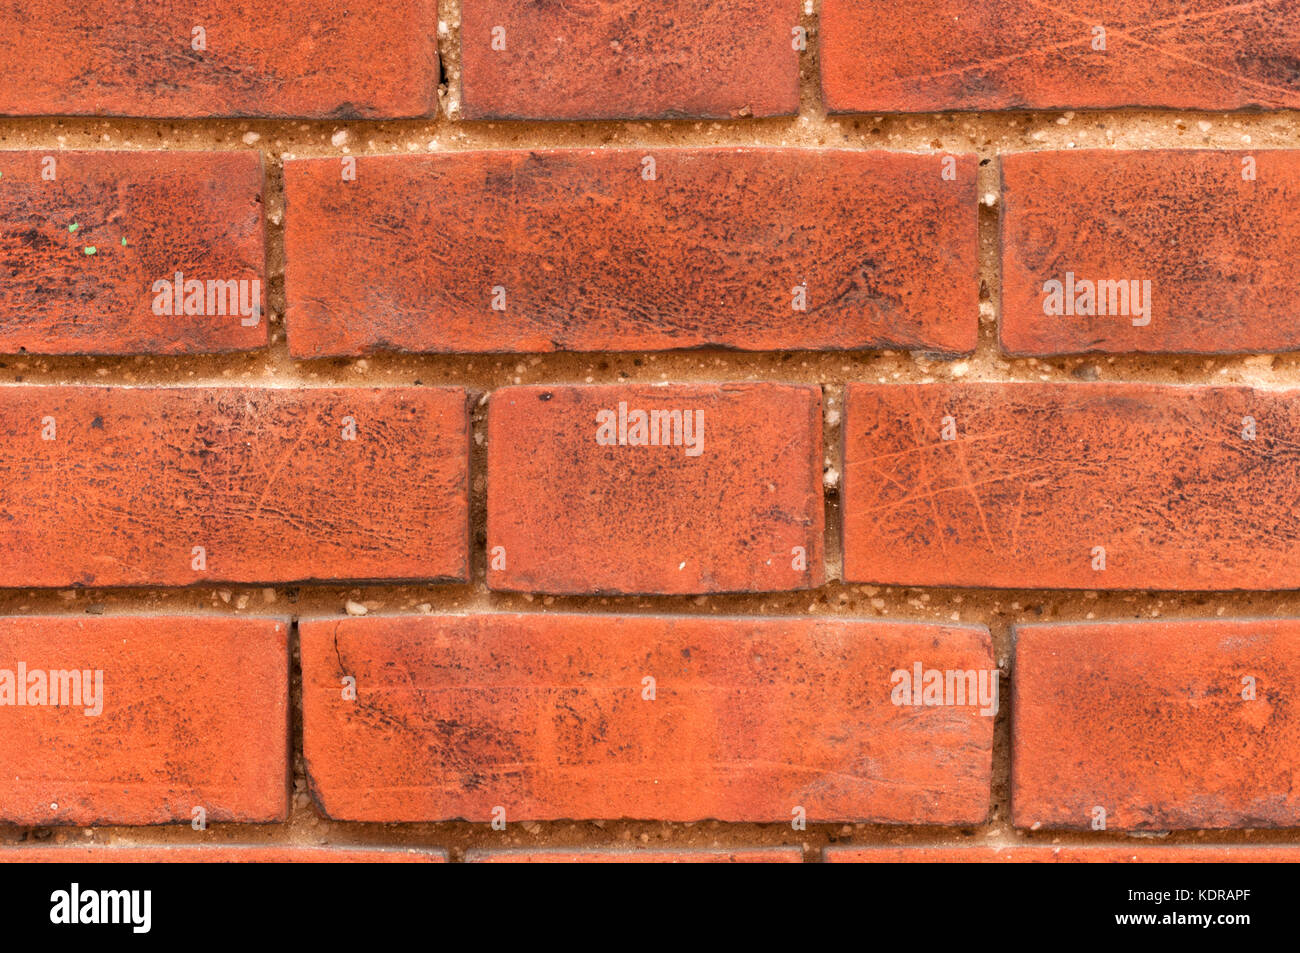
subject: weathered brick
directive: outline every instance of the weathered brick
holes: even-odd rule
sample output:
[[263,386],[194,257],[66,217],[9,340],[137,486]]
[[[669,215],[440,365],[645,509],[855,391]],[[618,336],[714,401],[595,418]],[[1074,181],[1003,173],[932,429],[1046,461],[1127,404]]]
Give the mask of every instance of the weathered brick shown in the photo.
[[1123,151],[1083,150],[1013,154],[1002,157],[1002,345],[1010,353],[1032,355],[1086,352],[1254,352],[1300,349],[1300,331],[1292,317],[1300,286],[1294,263],[1300,252],[1300,152],[1277,150],[1246,151],[1182,150]]
[[[197,806],[205,809],[207,822],[270,822],[287,817],[289,778],[288,620],[199,616],[124,616],[120,617],[0,617],[0,821],[21,826],[191,823]],[[76,672],[75,681],[56,674]]]
[[[304,758],[316,804],[331,819],[363,821],[491,820],[494,808],[504,808],[506,821],[632,818],[790,823],[801,806],[809,821],[864,821],[917,824],[966,824],[983,822],[988,810],[993,719],[972,706],[937,708],[893,705],[894,673],[922,662],[929,670],[990,670],[990,637],[983,627],[831,619],[482,614],[478,615],[313,619],[301,621]],[[347,676],[355,678],[356,699],[348,700],[340,687]]]
[[1017,827],[1096,829],[1103,810],[1105,830],[1293,827],[1300,823],[1300,797],[1293,782],[1300,769],[1300,717],[1293,703],[1295,685],[1300,682],[1300,620],[1257,619],[1237,620],[1042,624],[1016,627],[1012,752],[1012,817]]
[[419,848],[388,848],[340,846],[308,847],[278,844],[254,845],[164,845],[133,847],[83,846],[26,846],[0,847],[0,863],[340,863],[444,863],[447,859],[444,851]]
[[338,0],[324,5],[317,0],[281,0],[273,4],[144,1],[128,4],[106,0],[5,0],[0,3],[0,63],[4,64],[5,81],[0,86],[0,115],[100,115],[178,118],[228,116],[358,119],[435,116],[439,78],[436,0]]
[[844,574],[848,581],[906,585],[1185,590],[1280,589],[1300,587],[1300,568],[1292,556],[1300,519],[1293,504],[1300,481],[1289,450],[1300,441],[1300,394],[1289,390],[1143,384],[939,383],[914,385],[851,385],[847,388],[843,498]]
[[[668,385],[520,386],[495,390],[488,405],[487,582],[494,589],[571,593],[695,593],[786,590],[816,587],[823,581],[822,425],[820,387],[806,385],[709,383]],[[631,445],[632,439],[657,437],[659,445]],[[677,419],[649,418],[651,412],[677,413]]]
[[823,849],[823,861],[830,863],[1291,863],[1300,862],[1300,847],[1217,846],[1192,844],[1163,846],[1089,846],[935,847],[828,847]]
[[517,0],[464,0],[461,6],[462,114],[467,119],[540,119],[544,120],[769,116],[793,115],[799,108],[799,65],[794,32],[799,23],[799,0],[715,0],[707,4],[665,0],[651,5],[624,0],[574,7]]
[[342,181],[347,166],[336,157],[285,161],[287,337],[294,357],[311,358],[388,350],[425,352],[658,350],[712,345],[751,350],[899,347],[951,354],[974,350],[978,325],[976,158],[972,155],[914,155],[871,151],[731,148],[474,151],[441,155],[361,157],[355,160],[355,181]]
[[803,863],[803,853],[800,847],[773,847],[768,848],[712,849],[600,849],[556,849],[546,850],[512,849],[495,850],[473,849],[466,852],[465,862],[480,863],[761,863]]
[[468,427],[465,392],[454,388],[310,388],[23,386],[0,387],[0,572],[2,586],[127,586],[352,579],[465,579],[468,571]]
[[[126,354],[215,352],[263,347],[267,344],[265,251],[262,158],[255,152],[0,151],[0,266],[6,274],[0,285],[0,352]],[[176,300],[177,272],[186,298]]]
[[1287,0],[1228,6],[1217,0],[1110,0],[1071,10],[1043,3],[1026,4],[1020,0],[823,0],[820,15],[820,54],[823,98],[830,112],[928,112],[963,110],[1158,107],[1197,110],[1228,110],[1252,107],[1293,108],[1300,106],[1300,77],[1294,65],[1300,54],[1300,8]]

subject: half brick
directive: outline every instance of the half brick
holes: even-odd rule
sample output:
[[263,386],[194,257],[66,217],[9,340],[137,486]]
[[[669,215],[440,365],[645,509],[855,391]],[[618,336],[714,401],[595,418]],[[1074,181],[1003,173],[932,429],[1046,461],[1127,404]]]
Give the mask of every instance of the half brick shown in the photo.
[[1300,796],[1293,782],[1300,770],[1300,718],[1293,700],[1300,680],[1300,620],[1259,619],[1027,625],[1015,627],[1015,700],[1012,724],[1012,804],[1014,824],[1025,829],[1147,830],[1300,827]]
[[1002,273],[1001,344],[1013,354],[1173,352],[1215,353],[1284,351],[1300,348],[1300,327],[1295,319],[1300,282],[1294,263],[1300,256],[1300,152],[1279,150],[1242,151],[1180,150],[1128,151],[1079,150],[1013,154],[1002,157]]
[[487,584],[495,589],[565,593],[693,593],[785,590],[817,587],[823,580],[823,534],[821,389],[816,385],[716,384],[552,386],[506,387],[491,394],[488,412]]
[[263,170],[259,152],[65,152],[0,151],[0,259],[8,272],[0,287],[0,353],[176,354],[229,351],[267,346]]
[[0,617],[0,762],[0,821],[21,826],[190,823],[282,821],[287,817],[289,785],[289,621],[269,618],[194,616],[128,616],[120,617]]
[[571,6],[515,0],[462,0],[460,30],[462,115],[467,119],[537,119],[724,118],[793,115],[799,108],[799,57],[794,38],[800,15],[798,0],[713,0],[708,4],[671,0],[648,4],[621,2]]

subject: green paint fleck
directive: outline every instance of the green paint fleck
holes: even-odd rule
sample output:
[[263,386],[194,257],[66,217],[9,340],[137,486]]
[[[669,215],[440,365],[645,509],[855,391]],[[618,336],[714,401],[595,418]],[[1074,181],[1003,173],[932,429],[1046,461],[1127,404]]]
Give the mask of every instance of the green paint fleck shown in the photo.
[[94,246],[86,246],[84,249],[84,253],[87,255],[95,255],[97,252],[97,248]]
[[122,247],[127,247],[128,241],[127,243],[127,238],[123,237],[121,239],[121,243]]
[[68,226],[68,231],[71,233],[75,233],[79,227],[79,223],[73,223]]

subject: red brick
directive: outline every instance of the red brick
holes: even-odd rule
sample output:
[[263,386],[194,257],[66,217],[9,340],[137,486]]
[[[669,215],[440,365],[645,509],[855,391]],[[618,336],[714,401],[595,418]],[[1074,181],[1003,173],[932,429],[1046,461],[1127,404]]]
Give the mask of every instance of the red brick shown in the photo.
[[[147,0],[127,5],[111,0],[7,0],[0,4],[0,63],[4,63],[5,83],[0,86],[0,115],[97,115],[177,118],[220,116],[332,118],[343,119],[435,116],[439,77],[436,0],[346,0],[324,4],[316,0],[280,0],[275,4],[170,2]],[[206,49],[196,50],[195,27],[205,30]]]
[[[1033,355],[1087,352],[1255,352],[1300,349],[1300,331],[1291,317],[1300,289],[1300,278],[1292,264],[1300,255],[1300,152],[1273,150],[1255,152],[1198,150],[1106,151],[1016,153],[1002,158],[1002,346],[1011,353]],[[1116,289],[1081,301],[1068,290],[1081,284],[1085,297],[1113,282]],[[1078,306],[1107,314],[1075,315]],[[1134,301],[1145,301],[1150,308],[1134,308]]]
[[541,850],[516,849],[492,850],[472,849],[466,853],[466,862],[483,863],[761,863],[803,863],[803,853],[800,847],[775,847],[769,848],[713,849],[579,849]]
[[[191,616],[125,616],[121,617],[0,617],[0,668],[12,674],[0,678],[0,819],[19,826],[191,823],[195,806],[204,808],[207,822],[271,822],[287,817],[289,780],[288,620]],[[35,699],[35,672],[103,672],[100,713],[88,715],[85,696],[69,695],[70,704],[45,705],[15,705],[19,664],[27,671],[27,701]]]
[[1012,754],[1012,817],[1017,827],[1092,829],[1096,807],[1104,808],[1106,830],[1293,827],[1300,823],[1300,798],[1293,781],[1300,772],[1300,716],[1292,702],[1300,674],[1300,620],[1234,620],[1057,624],[1016,626]]
[[[974,350],[978,320],[976,157],[843,150],[702,148],[501,151],[358,158],[355,181],[342,182],[344,167],[336,157],[285,161],[287,334],[293,356],[307,358],[388,350],[426,352],[654,350],[714,346],[751,350],[899,347],[952,354]],[[655,160],[654,181],[642,179],[645,157]]]
[[799,108],[799,57],[793,41],[800,14],[798,0],[716,0],[707,4],[669,0],[647,5],[629,0],[572,6],[515,0],[464,0],[461,7],[462,115],[467,119],[540,119],[544,120],[768,116],[793,115]]
[[[8,266],[8,276],[0,286],[0,351],[11,353],[175,354],[249,349],[267,346],[266,289],[262,158],[256,152],[84,152],[0,151],[0,261]],[[173,283],[178,272],[188,281],[245,282],[244,300],[258,309],[246,318],[237,295],[229,303],[214,292],[210,315],[174,315],[170,289],[154,292],[155,281]]]
[[[1300,77],[1294,65],[1300,53],[1300,8],[1289,2],[1226,5],[1215,0],[1096,0],[1067,9],[1054,4],[1016,0],[823,0],[820,15],[820,52],[823,98],[830,112],[930,112],[960,110],[1162,107],[1195,110],[1230,110],[1250,107],[1289,108],[1300,106]],[[1105,28],[1103,51],[1094,33],[1097,26]]]
[[[631,818],[792,823],[794,808],[803,806],[808,820],[970,825],[984,821],[989,801],[993,720],[973,708],[898,707],[891,702],[893,672],[920,662],[930,669],[988,670],[992,664],[989,634],[981,627],[828,619],[485,614],[481,615],[319,619],[300,622],[303,681],[303,743],[309,783],[321,811],[332,819],[362,821],[490,820],[495,806],[504,808],[506,821]],[[356,700],[345,700],[340,687],[345,676],[356,678]],[[645,700],[646,677],[654,679],[655,699]]]
[[[971,383],[847,387],[843,499],[844,575],[848,581],[906,585],[1179,590],[1286,589],[1300,587],[1300,568],[1291,555],[1300,524],[1293,502],[1300,484],[1289,448],[1300,442],[1300,395],[1297,391],[1131,384]],[[945,417],[955,439],[944,441]]]
[[445,863],[447,858],[442,850],[329,846],[317,847],[302,847],[291,845],[167,845],[132,847],[108,847],[104,846],[0,847],[0,863],[324,863]]
[[[11,587],[193,585],[217,582],[285,582],[321,579],[465,579],[468,571],[468,429],[465,392],[452,388],[320,388],[24,386],[0,388],[0,570],[0,585]],[[347,416],[355,420],[356,440],[344,440]],[[197,568],[196,546],[204,549],[206,568]]]
[[1126,846],[1045,846],[984,847],[828,847],[823,849],[823,860],[830,863],[1291,863],[1300,862],[1300,847],[1258,847],[1248,846],[1172,845],[1166,847]]
[[[806,385],[707,383],[667,385],[525,386],[499,389],[490,398],[487,507],[488,585],[495,589],[566,593],[695,593],[790,590],[820,586],[823,580],[822,424],[820,387]],[[600,414],[618,415],[626,404],[628,437],[636,436],[633,411],[679,411],[683,422],[680,446],[598,445]],[[692,420],[694,442],[687,442],[684,428]]]

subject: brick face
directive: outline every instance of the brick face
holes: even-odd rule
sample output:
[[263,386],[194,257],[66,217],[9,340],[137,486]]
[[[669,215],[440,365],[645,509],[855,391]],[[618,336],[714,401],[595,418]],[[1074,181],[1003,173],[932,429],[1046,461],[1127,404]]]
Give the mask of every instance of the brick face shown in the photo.
[[799,104],[799,65],[791,31],[800,22],[798,0],[722,0],[701,4],[670,0],[650,5],[625,0],[589,5],[540,4],[518,0],[462,0],[461,29],[463,115],[468,119],[539,119],[546,120],[774,116],[795,114]]
[[1191,110],[1275,109],[1300,107],[1300,81],[1292,65],[1300,44],[1300,9],[1287,2],[1226,6],[1216,0],[1112,0],[1068,7],[1017,0],[915,0],[904,5],[891,0],[824,0],[821,6],[821,82],[826,105],[831,112],[934,112],[956,110],[1035,110],[1158,107]]
[[1292,706],[1293,688],[1300,676],[1300,623],[1295,620],[1228,620],[1046,624],[1016,626],[1012,751],[1012,808],[1016,827],[1093,829],[1101,808],[1106,830],[1295,827],[1300,820],[1300,802],[1289,780],[1296,774],[1300,721]]
[[[993,720],[972,707],[930,708],[893,705],[893,672],[920,661],[929,669],[988,670],[992,662],[988,632],[979,627],[798,619],[779,620],[597,615],[485,615],[304,620],[300,625],[303,674],[304,749],[311,789],[322,812],[335,819],[369,821],[490,820],[498,806],[510,820],[634,818],[790,822],[800,806],[808,819],[941,824],[980,823],[988,810]],[[343,698],[342,679],[355,677],[356,699]]]
[[444,863],[447,857],[443,851],[429,850],[328,846],[324,847],[235,845],[196,845],[190,846],[118,847],[88,846],[0,847],[0,863],[76,863],[277,863]]
[[[0,751],[6,768],[0,778],[0,821],[17,825],[74,825],[192,823],[194,807],[204,808],[207,822],[271,822],[287,817],[289,780],[288,620],[183,616],[114,617],[0,617]],[[60,679],[57,706],[50,672],[91,672],[99,688]],[[17,705],[21,663],[26,674],[26,705]]]
[[317,579],[464,579],[468,565],[468,428],[465,392],[454,388],[326,388],[30,386],[0,389],[0,533],[0,584],[11,586],[104,586],[193,585],[215,582],[284,582]]
[[892,584],[1086,589],[1263,590],[1300,585],[1287,554],[1300,526],[1289,501],[1294,497],[1295,473],[1284,449],[1300,438],[1296,392],[1233,387],[1190,387],[1141,384],[938,383],[930,385],[849,385],[846,404],[843,506],[844,572],[848,581]]
[[1151,846],[1024,846],[1006,847],[828,847],[823,850],[824,861],[830,863],[1168,863],[1295,863],[1300,860],[1300,847],[1211,846],[1207,845]]
[[[802,589],[820,585],[823,579],[823,537],[821,393],[819,387],[771,384],[683,384],[667,386],[515,387],[495,391],[489,405],[487,546],[489,586],[496,589],[567,593],[695,593]],[[640,438],[658,445],[634,445]]]
[[[1250,352],[1291,350],[1300,345],[1300,334],[1292,318],[1300,286],[1293,264],[1300,251],[1300,152],[1204,150],[1079,151],[1010,154],[1002,157],[1002,346],[1010,353],[1039,355],[1078,352]],[[1044,290],[1052,280],[1062,287]]]
[[359,158],[349,182],[339,158],[294,160],[285,164],[289,214],[286,236],[289,343],[299,358],[362,354],[378,350],[449,351],[655,350],[716,345],[747,350],[899,347],[954,354],[974,349],[977,331],[975,157],[842,150],[641,148],[633,149],[507,151]]
[[760,848],[732,850],[702,849],[667,850],[663,849],[616,850],[591,849],[569,850],[472,850],[467,852],[466,861],[474,863],[754,863],[803,863],[802,849],[796,847]]
[[[324,5],[314,0],[282,0],[270,5],[241,0],[219,4],[147,0],[127,6],[111,0],[5,0],[0,5],[0,62],[5,64],[6,81],[0,88],[0,115],[36,116],[47,115],[141,116],[171,118],[239,116],[355,119],[433,116],[437,109],[438,58],[435,43],[437,8],[435,0],[352,0]],[[394,30],[380,31],[375,24],[392,20]]]
[[[13,276],[0,283],[0,350],[10,353],[178,354],[261,348],[267,345],[263,173],[260,155],[249,152],[116,152],[15,150],[0,152],[0,256]],[[223,282],[209,304],[208,282]],[[180,273],[183,298],[172,293]],[[203,282],[198,296],[188,282]],[[240,282],[232,292],[226,282]]]

